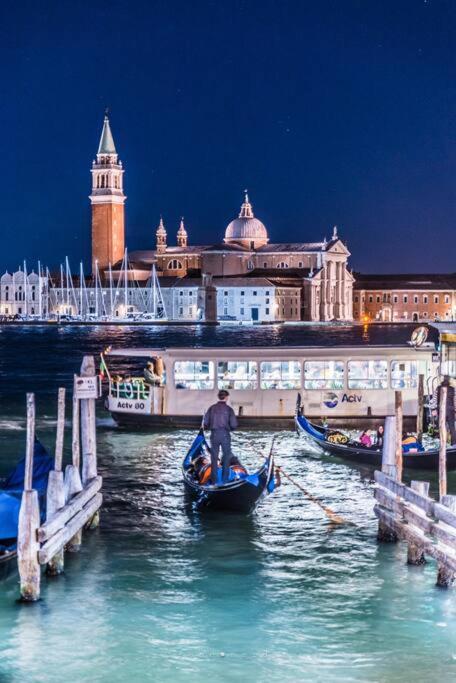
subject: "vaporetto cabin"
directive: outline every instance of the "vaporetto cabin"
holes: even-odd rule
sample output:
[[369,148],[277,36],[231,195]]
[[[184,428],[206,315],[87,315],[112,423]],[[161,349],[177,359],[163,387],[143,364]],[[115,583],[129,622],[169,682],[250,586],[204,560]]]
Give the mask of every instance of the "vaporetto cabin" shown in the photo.
[[[438,378],[439,358],[433,343],[417,348],[408,345],[367,347],[205,348],[192,349],[168,348],[111,349],[105,359],[109,369],[109,389],[106,406],[119,424],[153,429],[165,426],[198,426],[206,409],[216,400],[219,389],[227,389],[230,393],[230,402],[243,427],[291,426],[299,393],[306,415],[312,418],[342,419],[357,423],[361,420],[381,418],[394,413],[394,391],[402,390],[404,415],[411,417],[417,414],[419,374],[424,375],[424,394],[431,395]],[[153,380],[147,382],[141,372],[148,362],[152,362]],[[116,373],[116,366],[123,368],[123,374]],[[132,374],[124,374],[127,364]]]

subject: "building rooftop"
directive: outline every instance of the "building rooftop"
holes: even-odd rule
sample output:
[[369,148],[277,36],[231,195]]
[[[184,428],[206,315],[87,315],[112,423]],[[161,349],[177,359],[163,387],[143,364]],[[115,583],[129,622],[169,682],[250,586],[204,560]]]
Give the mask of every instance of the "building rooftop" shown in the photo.
[[389,290],[393,289],[410,290],[416,289],[439,290],[443,290],[456,289],[456,274],[369,274],[353,273],[355,278],[354,289],[359,290],[365,289],[369,290]]

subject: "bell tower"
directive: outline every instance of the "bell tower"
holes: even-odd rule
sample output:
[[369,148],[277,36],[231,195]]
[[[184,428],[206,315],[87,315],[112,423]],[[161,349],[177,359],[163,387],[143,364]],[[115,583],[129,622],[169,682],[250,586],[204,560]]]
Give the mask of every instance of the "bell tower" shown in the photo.
[[101,271],[114,264],[123,258],[125,246],[124,211],[124,203],[126,198],[123,192],[123,171],[122,163],[118,158],[111,131],[109,119],[106,112],[96,160],[92,164],[92,192],[90,196],[92,211],[92,272],[95,272],[95,262],[98,261],[98,266]]

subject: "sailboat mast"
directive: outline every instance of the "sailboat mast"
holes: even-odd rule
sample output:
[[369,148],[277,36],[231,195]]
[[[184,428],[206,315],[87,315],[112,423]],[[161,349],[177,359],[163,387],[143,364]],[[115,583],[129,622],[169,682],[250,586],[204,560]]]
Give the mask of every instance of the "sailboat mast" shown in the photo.
[[42,303],[42,292],[41,271],[41,264],[39,260],[38,261],[38,293],[39,313],[39,317],[41,320],[43,316]]
[[83,315],[83,276],[84,278],[83,271],[83,265],[81,260],[80,265],[80,283],[79,290],[80,308],[79,313],[82,318]]
[[95,263],[95,314],[97,321],[99,316],[98,299],[98,260],[96,260]]
[[153,312],[154,318],[155,320],[157,316],[156,307],[156,273],[155,264],[153,264],[152,274],[153,280]]
[[125,250],[125,285],[124,289],[125,297],[125,313],[124,317],[126,318],[127,316],[128,294],[128,264],[127,247]]
[[60,314],[62,311],[62,309],[64,305],[64,295],[63,274],[63,266],[64,265],[60,264],[60,304],[61,302],[60,309]]
[[27,271],[26,262],[24,259],[24,265],[23,263],[24,271],[24,303],[25,315],[27,318],[28,314],[28,305],[27,298],[28,294],[27,287]]

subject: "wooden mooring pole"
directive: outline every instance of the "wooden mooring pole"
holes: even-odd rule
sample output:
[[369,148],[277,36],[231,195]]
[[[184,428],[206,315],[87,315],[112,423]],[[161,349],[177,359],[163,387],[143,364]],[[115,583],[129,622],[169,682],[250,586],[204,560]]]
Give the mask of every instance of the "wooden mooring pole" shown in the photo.
[[[96,408],[95,399],[91,398],[89,399],[81,399],[81,406],[80,410],[81,418],[82,469],[82,482],[85,487],[89,481],[97,476],[96,428]],[[93,356],[84,356],[81,368],[81,377],[96,377],[95,363]],[[98,511],[88,525],[91,529],[96,528],[99,524],[99,513]]]
[[[409,540],[407,550],[407,564],[417,566],[425,564],[426,562],[424,550],[424,545],[415,543]],[[411,480],[410,489],[422,496],[429,497],[429,489],[430,485],[429,482]]]
[[424,408],[424,375],[419,373],[418,380],[418,396],[417,419],[416,427],[417,435],[417,441],[421,442],[423,434]]
[[440,441],[439,452],[439,493],[440,501],[447,493],[447,483],[446,460],[447,438],[446,412],[447,400],[447,387],[443,384],[440,388],[439,417],[439,437]]
[[395,425],[396,430],[395,449],[396,479],[398,482],[402,482],[403,466],[403,453],[402,449],[403,431],[403,416],[402,391],[395,391],[395,416],[396,420]]
[[[397,480],[396,457],[396,417],[392,416],[387,416],[385,420],[384,437],[382,455],[382,472],[393,479]],[[381,542],[393,542],[397,541],[397,534],[387,525],[380,518],[379,521],[377,540]]]
[[40,595],[40,589],[41,573],[38,558],[39,543],[37,537],[37,531],[40,525],[40,516],[38,496],[37,491],[32,489],[33,483],[33,464],[35,433],[35,399],[33,393],[27,393],[27,423],[26,454],[24,486],[19,516],[18,533],[18,567],[20,579],[20,594],[23,601],[30,602],[38,600]]
[[[49,473],[46,504],[46,520],[49,521],[56,512],[65,506],[65,498],[64,479],[62,469],[65,420],[65,388],[59,388],[58,395],[58,404],[57,425],[54,469]],[[64,570],[64,549],[62,548],[50,561],[47,565],[46,572],[48,575],[55,576],[61,574]]]
[[[65,476],[65,492],[66,502],[69,502],[71,498],[83,489],[80,474],[80,420],[79,401],[76,395],[76,375],[74,376],[73,391],[72,434],[72,463],[66,467]],[[71,552],[75,552],[79,551],[82,543],[82,529],[80,529],[67,544],[67,550]]]

